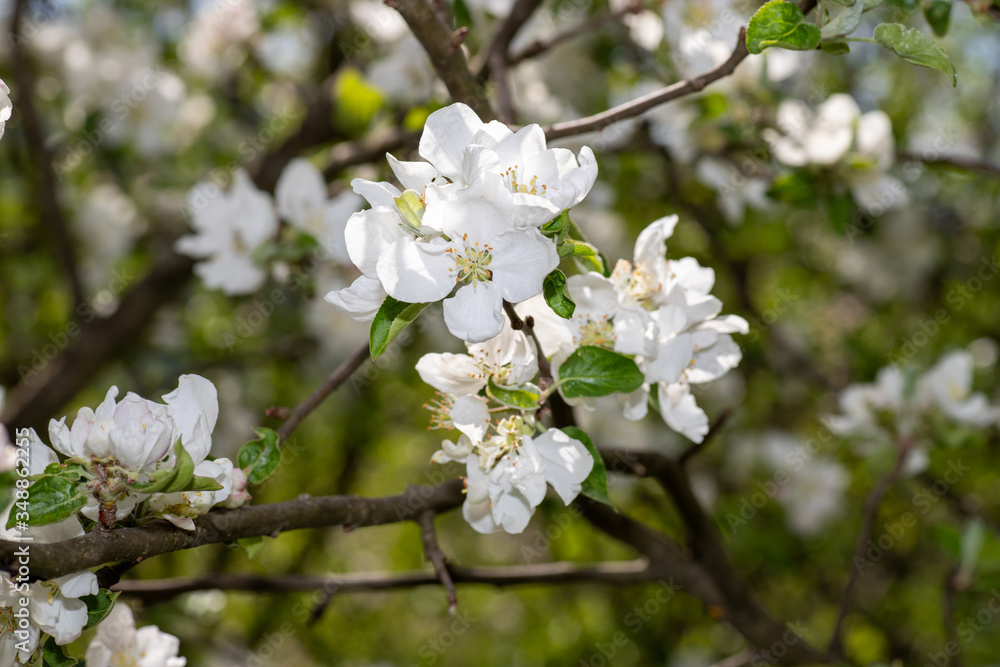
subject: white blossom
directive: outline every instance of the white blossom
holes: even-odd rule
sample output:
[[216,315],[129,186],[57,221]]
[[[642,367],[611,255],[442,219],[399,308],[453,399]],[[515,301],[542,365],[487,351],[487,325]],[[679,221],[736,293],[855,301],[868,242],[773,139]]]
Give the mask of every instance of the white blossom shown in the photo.
[[161,632],[157,626],[147,626],[137,629],[130,608],[123,603],[117,603],[105,619],[98,625],[96,634],[87,649],[85,659],[89,667],[185,667],[186,659],[177,655],[179,650],[179,640],[174,636]]
[[0,138],[2,138],[4,133],[6,121],[11,117],[12,105],[9,95],[10,91],[7,85],[0,79]]
[[266,278],[266,272],[254,264],[252,257],[255,250],[275,235],[278,225],[270,195],[257,189],[244,169],[236,171],[230,191],[222,194],[210,184],[202,183],[188,193],[188,207],[192,212],[192,225],[198,233],[180,238],[175,245],[177,252],[202,260],[195,265],[195,273],[211,288],[218,288],[231,295],[249,294],[259,288]]

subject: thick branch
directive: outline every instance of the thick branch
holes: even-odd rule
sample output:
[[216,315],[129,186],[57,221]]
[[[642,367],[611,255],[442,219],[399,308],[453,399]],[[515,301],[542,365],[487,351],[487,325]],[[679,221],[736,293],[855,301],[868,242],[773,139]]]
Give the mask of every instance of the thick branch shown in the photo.
[[467,104],[484,120],[493,119],[493,114],[484,92],[471,72],[460,44],[463,33],[449,33],[448,29],[443,25],[426,0],[386,0],[386,4],[395,9],[400,13],[428,55],[437,74],[445,84],[454,101]]
[[[132,561],[174,551],[258,536],[276,536],[283,531],[341,525],[347,529],[412,520],[422,511],[444,512],[459,506],[464,499],[462,480],[455,479],[436,487],[411,485],[403,494],[379,498],[348,496],[301,497],[295,500],[230,510],[215,510],[195,520],[195,531],[182,530],[165,521],[157,520],[143,525],[106,532],[96,531],[64,542],[30,545],[30,573],[33,578],[50,579],[115,561]],[[17,565],[16,551],[24,545],[17,542],[0,541],[0,568],[9,570]]]
[[[724,618],[755,646],[765,648],[777,643],[784,643],[789,650],[780,660],[782,664],[812,664],[825,662],[824,657],[768,612],[730,561],[722,537],[713,521],[702,509],[680,464],[660,454],[644,452],[631,452],[623,458],[619,452],[606,452],[604,458],[610,464],[630,461],[634,473],[654,477],[671,497],[689,532],[694,562],[708,581],[715,587]],[[794,637],[794,641],[787,641],[788,634]],[[603,526],[597,526],[613,535]]]

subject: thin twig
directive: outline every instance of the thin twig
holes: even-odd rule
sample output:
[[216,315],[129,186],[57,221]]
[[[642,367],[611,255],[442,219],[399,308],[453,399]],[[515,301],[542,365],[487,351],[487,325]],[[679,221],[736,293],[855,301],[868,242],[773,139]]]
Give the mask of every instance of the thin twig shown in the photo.
[[683,467],[686,466],[687,462],[703,450],[717,434],[728,420],[732,414],[732,410],[727,409],[722,412],[710,426],[708,431],[700,443],[693,443],[685,449],[677,459],[678,464]]
[[285,442],[290,435],[302,420],[325,400],[328,396],[345,382],[369,357],[369,345],[365,343],[339,365],[322,385],[315,390],[307,399],[293,409],[286,420],[278,430],[279,443]]
[[862,561],[872,535],[882,500],[902,471],[910,449],[906,443],[902,443],[893,469],[880,480],[870,493],[866,501],[863,527],[858,537],[849,578],[842,592],[838,616],[828,650],[829,657],[834,661],[842,657],[843,646],[841,637],[843,624],[849,611],[853,590],[863,572],[856,564]]
[[634,3],[615,11],[601,14],[591,18],[570,29],[544,40],[537,40],[510,56],[507,61],[508,66],[512,66],[541,54],[564,42],[580,35],[592,33],[605,24],[619,20],[625,16],[642,10],[642,3]]
[[[419,571],[358,573],[327,575],[291,574],[277,575],[230,573],[215,573],[199,577],[150,580],[127,580],[116,584],[111,590],[152,603],[163,602],[190,592],[209,590],[236,591],[256,593],[283,593],[321,590],[330,595],[343,592],[378,591],[441,584],[434,572]],[[559,585],[577,583],[595,583],[617,585],[641,584],[656,580],[663,575],[644,559],[586,564],[571,562],[559,562],[519,566],[479,567],[448,566],[456,584],[481,584],[499,587],[536,584]]]
[[979,172],[995,176],[1000,176],[1000,165],[981,159],[957,155],[932,155],[912,152],[899,152],[896,157],[900,161],[916,161],[929,165],[949,167],[954,169]]
[[435,576],[445,589],[447,594],[449,614],[454,614],[457,609],[457,593],[448,567],[447,558],[438,544],[434,522],[435,514],[431,511],[424,511],[418,515],[417,522],[420,528],[424,551],[426,556],[433,566]]
[[472,69],[476,72],[477,78],[482,81],[489,77],[496,78],[497,73],[494,68],[498,64],[507,62],[510,44],[518,32],[541,4],[543,0],[515,0],[510,12],[496,30],[490,42],[477,57]]
[[[733,73],[738,65],[749,55],[745,42],[746,29],[741,26],[734,50],[726,61],[702,75],[680,82],[594,115],[545,127],[546,138],[552,140],[558,138],[577,135],[600,130],[616,122],[638,116],[650,109],[665,103],[700,91],[710,84]],[[816,0],[804,0],[797,5],[805,15],[817,5]]]

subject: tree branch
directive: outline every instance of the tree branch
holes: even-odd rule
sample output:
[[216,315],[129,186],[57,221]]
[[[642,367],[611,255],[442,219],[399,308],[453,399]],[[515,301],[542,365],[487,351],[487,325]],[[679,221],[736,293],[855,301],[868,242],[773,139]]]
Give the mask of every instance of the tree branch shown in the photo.
[[464,54],[460,46],[464,32],[449,33],[448,29],[443,25],[426,0],[386,0],[386,4],[400,13],[428,55],[437,74],[445,84],[454,101],[466,104],[474,110],[485,122],[494,117],[484,91],[470,71]]
[[17,0],[11,19],[9,40],[11,47],[11,59],[18,87],[17,95],[18,113],[21,118],[28,147],[29,159],[34,162],[36,194],[42,221],[51,236],[59,262],[68,282],[73,303],[73,312],[77,315],[86,300],[72,240],[60,202],[60,198],[54,175],[53,156],[46,143],[40,117],[34,101],[35,89],[35,80],[23,46],[24,40],[20,32],[22,20],[28,4],[27,0]]
[[618,20],[627,15],[641,11],[643,8],[641,3],[632,3],[618,10],[601,14],[581,23],[576,26],[545,40],[536,40],[521,50],[509,56],[507,60],[508,66],[512,66],[541,54],[564,42],[580,35],[592,33],[605,24]]
[[[423,511],[444,512],[458,507],[464,500],[462,479],[455,479],[438,486],[410,486],[403,494],[378,498],[346,496],[301,497],[295,500],[228,510],[215,510],[195,519],[195,531],[182,530],[163,520],[156,520],[138,526],[109,531],[95,531],[73,539],[53,544],[33,544],[29,545],[31,578],[46,580],[116,561],[129,561],[210,544],[230,542],[240,538],[262,536],[276,536],[284,531],[342,525],[347,530],[366,526],[390,524],[414,519]],[[0,567],[9,571],[17,566],[17,550],[25,545],[20,542],[0,541]]]
[[453,614],[457,609],[457,595],[447,562],[447,557],[440,548],[438,544],[434,522],[435,518],[434,512],[426,510],[418,515],[417,522],[420,527],[424,552],[428,560],[432,563],[435,576],[446,590],[447,594],[449,613]]
[[[318,575],[297,574],[275,575],[216,573],[200,577],[153,580],[129,580],[118,583],[111,589],[140,599],[147,604],[163,602],[186,593],[204,590],[240,591],[258,593],[281,593],[323,590],[331,595],[343,592],[390,590],[440,584],[439,578],[431,571]],[[449,567],[454,582],[460,584],[484,584],[499,587],[533,584],[597,583],[619,585],[646,583],[660,578],[645,559],[633,561],[587,564],[561,562],[522,566],[486,567],[466,567],[455,565]]]
[[919,153],[902,151],[897,153],[897,159],[901,161],[912,161],[921,162],[928,165],[941,166],[959,170],[974,171],[994,176],[1000,176],[1000,165],[981,159],[957,155],[948,156],[944,155],[933,157]]
[[866,501],[863,526],[858,536],[854,555],[852,559],[850,575],[841,595],[839,612],[828,651],[830,657],[835,660],[842,656],[843,649],[841,635],[843,625],[849,611],[853,590],[863,571],[857,565],[858,560],[863,559],[875,526],[882,500],[892,485],[902,472],[910,447],[904,443],[900,448],[894,468],[880,480],[870,493]]
[[488,45],[484,49],[477,59],[481,59],[477,66],[473,67],[479,79],[484,80],[490,77],[497,78],[497,67],[506,64],[509,60],[508,52],[511,42],[518,32],[542,3],[542,0],[515,0],[510,12],[497,29]]
[[301,421],[325,400],[329,395],[343,384],[369,357],[369,345],[365,343],[339,365],[324,383],[319,387],[304,401],[292,410],[288,417],[278,430],[279,443],[284,443]]

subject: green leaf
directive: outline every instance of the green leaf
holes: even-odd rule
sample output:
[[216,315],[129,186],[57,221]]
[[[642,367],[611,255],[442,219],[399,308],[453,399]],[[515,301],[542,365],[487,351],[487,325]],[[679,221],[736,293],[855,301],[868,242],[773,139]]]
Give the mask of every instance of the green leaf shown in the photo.
[[194,476],[186,487],[180,490],[183,491],[197,492],[201,491],[215,491],[223,489],[223,485],[211,478],[202,476]]
[[607,472],[601,455],[586,432],[576,427],[570,426],[561,429],[566,435],[579,441],[587,448],[594,460],[594,464],[588,476],[584,481],[582,485],[581,493],[594,500],[610,505],[612,504],[608,495]]
[[598,252],[596,248],[589,243],[568,238],[558,246],[558,253],[560,257],[566,257],[570,256],[579,257],[594,257],[598,256]]
[[556,314],[565,319],[571,318],[575,309],[575,304],[571,299],[567,287],[567,280],[565,275],[559,269],[555,269],[545,277],[543,284],[543,293],[545,301]]
[[[28,518],[23,523],[33,526],[46,525],[67,519],[86,504],[87,499],[86,488],[64,477],[52,475],[43,475],[28,488],[27,512]],[[15,528],[18,524],[16,511],[12,510],[6,529]]]
[[15,493],[15,486],[17,474],[12,470],[0,472],[0,507],[6,507],[13,502]]
[[84,629],[88,629],[94,627],[107,617],[121,592],[112,593],[110,590],[101,588],[96,595],[90,595],[79,598],[86,603],[88,611],[88,618],[87,623]]
[[571,225],[568,210],[564,210],[561,214],[550,221],[541,226],[540,231],[542,235],[553,240],[558,244],[567,238]]
[[88,470],[82,463],[75,461],[69,461],[65,463],[53,463],[48,465],[45,469],[43,474],[63,477],[73,482],[78,482],[89,477]]
[[54,638],[50,636],[43,645],[42,650],[42,665],[45,667],[72,667],[80,663],[77,659],[67,656],[64,651],[64,648],[56,643]]
[[172,493],[184,491],[193,478],[195,465],[190,455],[186,450],[179,439],[174,445],[175,461],[174,468],[175,472],[172,478],[161,493]]
[[826,23],[821,27],[821,38],[825,40],[847,36],[855,30],[859,25],[864,7],[863,3],[855,1],[847,5],[840,2],[832,3],[836,7],[829,9],[829,16]]
[[630,393],[641,387],[644,381],[644,375],[632,359],[606,349],[592,346],[583,346],[572,353],[562,364],[559,369],[559,380],[563,395],[568,398],[605,396],[614,393]]
[[266,428],[255,428],[255,432],[261,437],[257,440],[249,442],[242,446],[237,455],[237,467],[247,470],[247,478],[250,483],[258,484],[263,481],[273,473],[280,463],[281,453],[278,443],[278,435],[274,430]]
[[473,23],[473,19],[466,3],[462,0],[454,0],[453,7],[453,16],[456,28],[459,27],[472,27]]
[[370,331],[370,354],[372,359],[376,359],[385,352],[388,346],[429,304],[424,303],[412,304],[398,301],[388,295],[377,313],[372,323]]
[[530,383],[510,387],[495,385],[492,375],[488,380],[487,393],[490,397],[506,406],[520,410],[533,410],[538,409],[541,391],[538,387]]
[[423,214],[425,209],[425,205],[419,193],[414,190],[407,190],[402,193],[400,197],[394,199],[395,204],[398,211],[408,225],[414,229],[420,229]]
[[803,204],[815,198],[815,185],[812,177],[807,172],[794,172],[776,178],[766,195],[781,202]]
[[953,80],[953,86],[957,86],[957,73],[949,57],[942,49],[916,29],[910,29],[899,23],[886,23],[877,26],[874,32],[874,38],[877,43],[893,52],[902,59],[912,64],[938,70],[951,75]]
[[148,481],[140,483],[136,483],[130,486],[131,490],[138,493],[156,493],[163,492],[173,481],[176,477],[179,469],[175,466],[168,469],[162,468],[151,474]]
[[924,6],[924,14],[927,21],[936,35],[943,38],[947,34],[950,24],[950,19],[952,4],[951,0],[933,0]]
[[262,548],[264,543],[264,538],[261,536],[256,536],[254,537],[240,538],[236,540],[237,548],[243,548],[245,551],[249,559],[253,559],[258,554]]
[[824,52],[831,55],[842,55],[850,52],[850,47],[846,42],[840,41],[834,42],[822,42],[820,45],[820,49]]
[[777,47],[793,50],[811,50],[819,45],[821,33],[818,27],[806,21],[802,11],[794,4],[780,0],[773,0],[760,8],[750,20],[746,36],[747,50],[753,54],[759,54],[764,48]]

